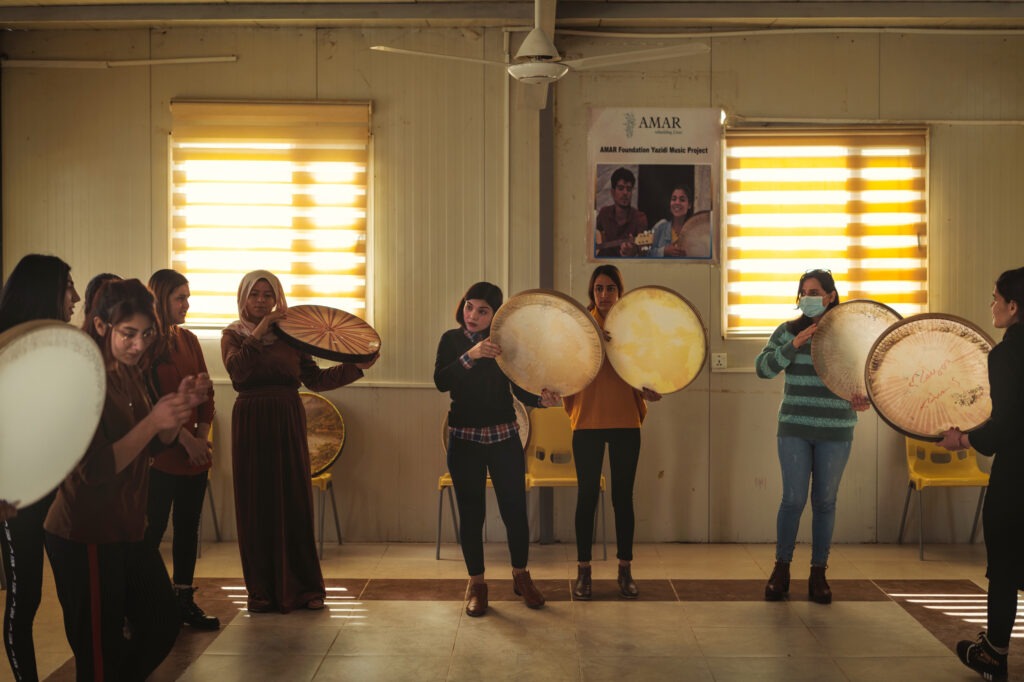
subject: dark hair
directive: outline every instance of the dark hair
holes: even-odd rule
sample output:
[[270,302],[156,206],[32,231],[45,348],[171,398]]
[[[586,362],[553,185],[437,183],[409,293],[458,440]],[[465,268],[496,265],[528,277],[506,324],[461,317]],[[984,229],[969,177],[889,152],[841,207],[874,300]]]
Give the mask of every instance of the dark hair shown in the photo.
[[109,281],[102,287],[92,316],[106,324],[106,330],[101,334],[96,328],[95,322],[86,330],[99,346],[108,366],[113,365],[114,361],[110,345],[110,330],[117,324],[129,318],[140,314],[148,317],[157,325],[153,294],[137,279]]
[[[677,190],[681,190],[686,194],[688,205],[688,209],[684,218],[688,218],[693,215],[694,211],[693,198],[693,192],[689,186],[681,182],[672,185],[670,191],[669,204],[672,201],[671,197],[675,192]],[[671,222],[674,218],[669,211],[669,221]]]
[[590,303],[586,309],[592,310],[596,307],[596,303],[593,291],[596,280],[599,276],[604,275],[610,278],[618,288],[620,297],[624,290],[623,280],[620,271],[616,266],[609,264],[605,264],[596,267],[591,275],[588,287],[588,295]]
[[613,172],[610,180],[610,184],[613,189],[616,186],[620,180],[624,180],[631,184],[635,187],[636,183],[635,175],[628,168],[620,167]]
[[491,307],[495,313],[503,303],[503,295],[501,289],[497,286],[489,282],[482,281],[474,284],[468,289],[458,305],[455,316],[456,321],[461,325],[465,324],[463,309],[467,300],[474,299],[485,300]]
[[[803,283],[809,279],[817,279],[826,293],[830,294],[837,291],[832,273],[828,270],[820,269],[813,269],[804,273],[799,280],[796,299],[798,305],[801,297],[800,293]],[[787,322],[787,329],[790,333],[795,335],[809,326],[814,323],[813,319],[803,314],[798,318]],[[826,306],[826,311],[838,305],[840,301],[838,292],[832,302]]]
[[1018,307],[1018,312],[1015,320],[1013,324],[1020,322],[1024,317],[1024,267],[1003,272],[996,281],[995,287],[1000,296],[1008,302],[1016,302]]
[[119,281],[123,279],[120,276],[112,273],[100,273],[91,278],[85,288],[83,310],[84,314],[83,329],[87,332],[92,322],[92,313],[102,286],[109,281]]
[[180,273],[172,269],[162,269],[154,272],[147,284],[155,299],[155,307],[157,318],[157,339],[154,345],[152,357],[159,359],[173,346],[174,342],[170,335],[171,328],[173,324],[170,319],[170,308],[169,304],[171,295],[177,288],[188,285],[188,280]]
[[10,274],[0,293],[0,333],[18,324],[32,320],[47,319],[65,321],[65,297],[70,275],[70,266],[55,255],[28,254],[21,259]]

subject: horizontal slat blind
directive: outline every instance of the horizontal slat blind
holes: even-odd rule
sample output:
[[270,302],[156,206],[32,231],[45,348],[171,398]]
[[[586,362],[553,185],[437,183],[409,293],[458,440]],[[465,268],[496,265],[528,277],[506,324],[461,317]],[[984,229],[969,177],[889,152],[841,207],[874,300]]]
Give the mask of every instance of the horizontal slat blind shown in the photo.
[[266,103],[174,102],[171,106],[171,266],[190,279],[190,328],[221,328],[237,317],[236,289],[243,273],[264,268],[279,276],[290,304],[323,304],[365,317],[367,269],[366,238],[370,103]]
[[776,131],[733,130],[726,133],[725,206],[725,328],[727,336],[768,336],[780,322],[795,317],[796,286],[800,275],[811,268],[831,269],[843,301],[864,297],[887,304],[905,316],[927,310],[927,133],[924,129],[874,130],[815,130]]

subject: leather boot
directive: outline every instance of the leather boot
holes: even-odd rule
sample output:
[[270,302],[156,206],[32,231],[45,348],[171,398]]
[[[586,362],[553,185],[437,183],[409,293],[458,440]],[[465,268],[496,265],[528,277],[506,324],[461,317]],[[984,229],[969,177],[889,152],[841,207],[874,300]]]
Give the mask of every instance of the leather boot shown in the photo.
[[628,565],[624,566],[620,564],[618,568],[618,574],[617,581],[621,597],[629,599],[634,599],[638,597],[639,593],[638,588],[631,575],[631,567]]
[[790,584],[790,563],[783,561],[776,561],[773,571],[765,587],[764,596],[766,601],[778,601],[783,599],[788,595]]
[[810,599],[815,602],[821,604],[830,604],[832,601],[832,593],[829,585],[826,580],[825,574],[826,566],[812,566],[810,570],[810,576],[808,582],[808,594]]
[[190,587],[175,587],[174,589],[177,599],[178,608],[182,623],[201,630],[217,630],[221,626],[218,618],[206,615],[202,609],[195,604],[193,596],[196,588]]
[[573,592],[574,596],[580,600],[590,600],[592,597],[592,575],[591,566],[578,566],[578,573]]
[[486,583],[482,582],[471,582],[469,590],[469,599],[466,608],[466,612],[468,616],[475,617],[483,616],[486,612],[488,607],[488,589]]
[[528,571],[525,570],[519,573],[513,572],[513,585],[515,594],[523,597],[525,604],[532,609],[539,609],[544,605],[545,599],[541,592],[536,588]]

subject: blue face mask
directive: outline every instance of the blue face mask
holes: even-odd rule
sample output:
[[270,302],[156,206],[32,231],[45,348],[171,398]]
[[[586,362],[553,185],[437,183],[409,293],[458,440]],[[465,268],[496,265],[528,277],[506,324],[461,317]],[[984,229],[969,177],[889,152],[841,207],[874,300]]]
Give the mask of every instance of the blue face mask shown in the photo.
[[823,297],[819,296],[804,296],[799,299],[798,308],[808,317],[815,318],[821,315],[827,310],[823,302]]

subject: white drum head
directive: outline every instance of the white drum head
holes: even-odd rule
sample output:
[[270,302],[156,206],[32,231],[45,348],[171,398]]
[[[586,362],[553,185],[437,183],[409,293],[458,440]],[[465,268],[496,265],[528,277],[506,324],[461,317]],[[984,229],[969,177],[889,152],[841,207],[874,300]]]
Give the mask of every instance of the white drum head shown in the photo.
[[815,370],[828,389],[838,396],[849,401],[856,395],[867,396],[864,380],[867,357],[873,344],[888,327],[902,319],[899,313],[885,305],[874,301],[857,299],[843,303],[829,310],[821,319],[811,340],[811,354]]
[[626,383],[637,389],[650,388],[664,395],[683,389],[698,376],[704,364],[707,351],[707,333],[698,312],[684,297],[669,289],[656,286],[648,286],[631,290],[612,307],[605,322],[605,331],[610,338],[606,342],[605,347],[611,364]]
[[50,320],[41,320],[21,324],[0,334],[0,499],[19,502],[20,508],[34,503],[58,486],[85,453],[97,428],[105,401],[106,377],[102,356],[95,342],[82,331],[66,323]]

